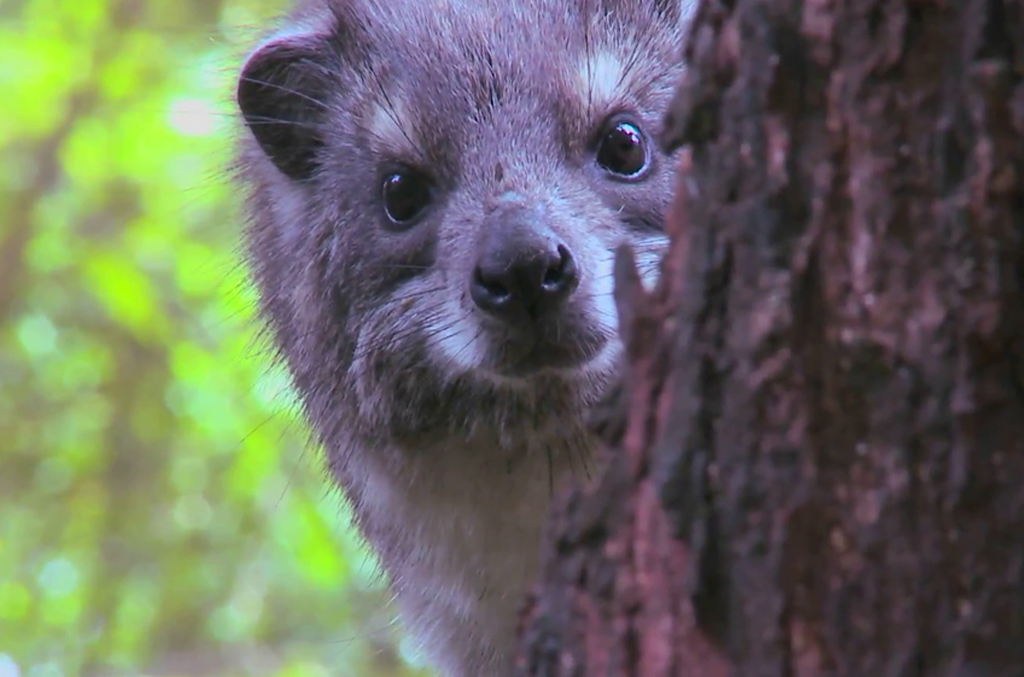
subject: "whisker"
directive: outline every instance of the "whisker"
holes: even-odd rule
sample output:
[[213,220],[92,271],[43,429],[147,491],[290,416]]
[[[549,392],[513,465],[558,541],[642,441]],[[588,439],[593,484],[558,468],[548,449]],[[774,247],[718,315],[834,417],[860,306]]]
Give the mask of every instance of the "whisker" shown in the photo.
[[319,131],[322,127],[319,125],[309,123],[304,121],[294,120],[290,120],[265,116],[254,117],[246,119],[246,125],[250,127],[278,125],[281,126],[290,126]]
[[238,78],[242,81],[247,82],[283,92],[289,94],[294,95],[319,107],[325,110],[329,110],[329,106],[326,103],[297,90],[278,84],[246,76]]

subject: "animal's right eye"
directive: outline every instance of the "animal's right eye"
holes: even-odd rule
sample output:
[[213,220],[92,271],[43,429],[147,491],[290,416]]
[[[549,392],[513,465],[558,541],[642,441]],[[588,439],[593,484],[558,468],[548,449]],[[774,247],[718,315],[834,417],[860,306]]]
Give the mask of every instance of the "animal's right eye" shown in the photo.
[[596,159],[599,166],[612,174],[629,179],[636,179],[642,177],[649,164],[649,153],[644,135],[636,124],[626,120],[613,119],[606,129],[598,144]]
[[429,178],[420,172],[413,170],[404,170],[388,175],[384,180],[382,190],[383,204],[387,216],[392,223],[402,226],[409,226],[419,217],[432,201],[433,195],[433,187]]

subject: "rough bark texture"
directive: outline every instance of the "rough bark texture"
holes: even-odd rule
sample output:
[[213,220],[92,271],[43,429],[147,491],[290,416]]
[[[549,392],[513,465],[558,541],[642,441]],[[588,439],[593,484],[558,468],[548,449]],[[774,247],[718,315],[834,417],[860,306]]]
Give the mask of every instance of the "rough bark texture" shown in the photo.
[[595,488],[568,495],[553,520],[542,580],[524,610],[520,675],[749,676],[1015,676],[1024,674],[1024,2],[1016,0],[709,0],[698,11],[687,53],[691,67],[667,121],[666,144],[687,143],[670,231],[673,240],[661,286],[648,296],[637,282],[627,255],[620,257],[618,290],[631,366],[619,425],[607,425],[616,460]]

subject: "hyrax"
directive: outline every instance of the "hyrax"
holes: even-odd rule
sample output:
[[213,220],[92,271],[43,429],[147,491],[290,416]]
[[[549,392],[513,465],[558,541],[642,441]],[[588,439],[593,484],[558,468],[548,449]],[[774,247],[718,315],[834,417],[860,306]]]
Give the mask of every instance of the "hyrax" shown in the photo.
[[584,419],[615,378],[621,354],[611,274],[615,249],[630,242],[644,277],[653,281],[666,240],[661,228],[674,183],[674,166],[653,141],[680,71],[682,39],[694,0],[317,0],[303,3],[246,60],[237,83],[237,102],[245,123],[240,163],[249,214],[247,246],[264,316],[328,458],[330,469],[351,503],[359,527],[385,567],[405,623],[441,674],[451,677],[504,677],[513,663],[517,606],[537,567],[540,532],[554,487],[569,474],[582,475],[597,447]]

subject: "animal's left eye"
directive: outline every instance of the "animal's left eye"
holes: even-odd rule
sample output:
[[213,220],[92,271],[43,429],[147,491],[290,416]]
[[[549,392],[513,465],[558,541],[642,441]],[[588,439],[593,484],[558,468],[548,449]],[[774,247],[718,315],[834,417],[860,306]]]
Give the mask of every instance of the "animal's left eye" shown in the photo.
[[632,122],[619,120],[610,124],[599,140],[596,155],[597,164],[608,172],[627,178],[638,178],[648,166],[649,158],[648,146],[644,136],[638,126]]
[[431,184],[429,180],[424,174],[410,170],[392,173],[383,180],[382,193],[385,212],[390,221],[397,226],[408,226],[420,216],[429,205],[433,196]]

